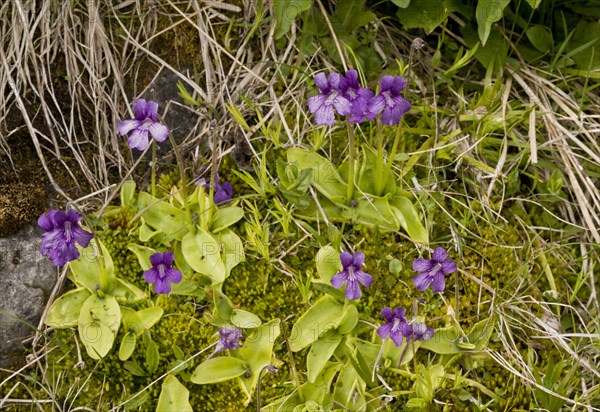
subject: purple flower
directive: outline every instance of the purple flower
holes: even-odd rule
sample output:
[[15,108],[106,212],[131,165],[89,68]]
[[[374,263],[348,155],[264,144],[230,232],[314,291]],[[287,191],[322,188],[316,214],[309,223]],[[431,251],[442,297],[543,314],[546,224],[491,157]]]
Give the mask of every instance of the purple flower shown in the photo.
[[[233,193],[233,189],[231,183],[226,181],[222,184],[219,183],[220,179],[218,173],[215,173],[214,196],[213,200],[215,204],[225,204],[229,203],[232,197]],[[196,186],[201,184],[203,188],[209,189],[210,185],[206,179],[202,178],[196,181]]]
[[418,341],[423,341],[431,339],[434,335],[434,330],[426,325],[425,323],[420,322],[416,322],[411,325],[412,327],[412,334],[410,339]]
[[220,338],[216,345],[214,353],[230,349],[230,350],[242,348],[242,344],[239,342],[242,338],[242,332],[238,328],[234,327],[227,327],[219,329]]
[[332,285],[337,289],[341,288],[344,283],[346,283],[345,295],[347,300],[355,300],[359,299],[361,295],[361,291],[358,284],[359,282],[364,286],[368,287],[372,284],[373,280],[372,276],[360,270],[360,267],[363,265],[365,256],[363,252],[357,252],[353,255],[348,252],[343,252],[340,256],[340,260],[343,266],[343,270],[339,272],[331,278]]
[[334,108],[340,115],[344,116],[352,114],[352,104],[343,94],[346,79],[337,73],[331,73],[327,79],[323,73],[318,73],[314,78],[315,83],[322,93],[308,99],[307,102],[310,112],[315,114],[315,120],[318,125],[332,125],[335,119],[334,114]]
[[167,294],[171,292],[171,287],[170,283],[179,283],[182,279],[182,273],[176,269],[172,268],[172,266],[174,259],[174,254],[170,252],[163,252],[165,253],[156,252],[150,258],[152,268],[144,272],[144,280],[150,284],[154,284],[154,292],[157,294]]
[[343,95],[351,104],[352,115],[348,121],[361,123],[367,116],[368,121],[375,117],[370,115],[370,114],[367,110],[368,102],[374,95],[373,91],[360,86],[359,83],[358,72],[355,70],[350,70],[346,72],[345,81],[342,82],[342,87]]
[[413,328],[410,326],[405,318],[405,308],[394,308],[393,312],[389,307],[385,307],[381,312],[381,314],[387,321],[384,325],[380,326],[377,331],[380,337],[384,339],[389,336],[397,347],[401,346],[402,344],[403,337],[409,339],[413,334]]
[[87,247],[93,236],[93,234],[84,230],[78,225],[82,217],[76,210],[70,210],[66,212],[58,210],[51,210],[39,216],[38,225],[46,231],[42,236],[42,243],[40,249],[41,254],[48,256],[53,265],[58,266],[64,265],[68,262],[79,258],[80,254],[75,244],[76,242],[83,247]]
[[413,278],[413,282],[418,290],[423,291],[430,285],[433,292],[443,292],[445,288],[445,281],[444,276],[453,272],[456,271],[456,266],[453,260],[447,257],[447,253],[443,247],[437,247],[434,251],[431,260],[420,258],[415,259],[412,266],[414,270],[421,272]]
[[118,126],[118,130],[121,135],[125,135],[133,130],[128,139],[129,147],[133,149],[144,150],[148,147],[149,142],[148,137],[148,131],[156,141],[161,142],[165,141],[168,136],[168,131],[167,127],[159,123],[157,118],[158,104],[152,100],[147,102],[143,99],[136,99],[133,103],[135,118],[121,121]]
[[393,125],[398,124],[402,116],[411,109],[411,104],[401,96],[401,92],[404,88],[406,83],[405,79],[400,76],[395,77],[391,76],[383,76],[381,80],[380,93],[370,99],[367,105],[367,118],[371,119],[383,111],[381,118],[382,123],[388,125]]

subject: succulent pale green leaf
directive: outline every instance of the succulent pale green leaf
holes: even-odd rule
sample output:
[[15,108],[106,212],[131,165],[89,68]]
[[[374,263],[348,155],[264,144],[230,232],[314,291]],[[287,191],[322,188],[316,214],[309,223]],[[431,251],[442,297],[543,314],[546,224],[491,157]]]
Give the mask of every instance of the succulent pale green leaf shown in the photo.
[[54,301],[50,308],[48,315],[45,321],[46,325],[56,328],[65,328],[75,326],[77,326],[82,306],[91,294],[86,288],[79,288],[66,293]]
[[136,286],[129,282],[120,278],[116,278],[115,285],[110,292],[119,302],[123,303],[127,303],[136,302],[146,298],[146,293]]
[[244,360],[228,356],[221,356],[207,360],[198,365],[191,377],[190,381],[197,384],[208,384],[226,381],[240,376],[246,373],[249,368],[248,363]]
[[224,229],[215,236],[218,241],[222,246],[222,259],[225,264],[227,276],[228,276],[232,269],[245,259],[243,243],[239,236],[229,229]]
[[187,226],[186,217],[186,212],[164,201],[160,201],[149,194],[145,192],[140,192],[138,196],[138,205],[140,209],[146,209],[142,214],[146,224],[153,228],[162,232],[172,239],[181,240],[189,230]]
[[169,374],[165,379],[161,389],[156,412],[194,412],[189,402],[189,390],[184,385],[179,382],[175,376]]
[[480,0],[477,5],[476,16],[478,27],[478,34],[482,45],[485,45],[490,34],[491,28],[493,24],[502,18],[505,8],[510,2],[510,0]]
[[211,223],[210,230],[212,233],[216,233],[234,224],[243,218],[244,214],[244,211],[241,207],[231,206],[217,209],[217,212],[213,219]]
[[150,339],[146,346],[146,350],[145,357],[148,370],[150,373],[154,373],[157,370],[160,359],[160,353],[159,355],[158,345],[154,341]]
[[[87,248],[82,248],[78,245],[76,245],[80,253],[80,258],[69,263],[70,272],[69,276],[77,286],[84,287],[93,293],[102,283],[101,278],[103,269],[104,275],[109,287],[114,287],[115,276],[113,262],[109,252],[98,238],[94,238]],[[102,254],[99,253],[98,244],[101,246]]]
[[221,256],[221,251],[219,243],[208,233],[199,227],[195,234],[190,232],[183,237],[182,244],[182,252],[186,261],[195,271],[208,277],[212,280],[212,284],[222,283],[225,279],[226,275],[226,268]]
[[317,340],[322,334],[331,329],[337,328],[343,316],[343,305],[334,298],[330,296],[323,296],[299,318],[293,327],[289,338],[290,348],[293,352],[301,350]]
[[312,169],[312,183],[318,191],[333,202],[344,202],[346,195],[346,183],[342,180],[333,164],[325,158],[314,152],[298,148],[290,148],[287,152],[287,157],[290,164],[296,163],[301,169]]
[[121,361],[125,361],[130,358],[134,351],[136,346],[137,339],[135,333],[131,332],[127,332],[122,340],[119,348],[119,352],[118,356]]
[[135,181],[131,180],[126,180],[123,184],[121,188],[120,194],[121,206],[130,207],[134,206],[134,202],[136,185]]
[[331,332],[325,334],[312,344],[311,348],[307,356],[307,364],[308,378],[309,382],[313,383],[325,366],[342,340],[343,336],[336,332]]
[[338,333],[342,335],[350,333],[358,323],[358,311],[355,305],[351,304],[346,307],[343,316],[339,323],[337,330]]
[[150,261],[150,257],[157,251],[152,248],[132,243],[130,243],[127,247],[130,251],[134,252],[137,257],[142,270],[146,271],[150,269],[152,265]]
[[260,326],[262,322],[259,317],[250,312],[245,311],[240,309],[233,309],[230,320],[232,324],[239,328],[247,329],[250,328],[255,328]]
[[421,343],[421,348],[427,349],[439,354],[455,354],[461,352],[461,349],[456,344],[462,336],[455,326],[451,326],[449,327],[435,330],[434,336],[430,339]]
[[119,305],[113,296],[106,296],[101,298],[96,295],[91,295],[84,303],[81,309],[78,324],[78,329],[80,338],[86,349],[89,356],[94,359],[99,359],[105,357],[112,347],[121,322],[121,314]]
[[249,377],[243,376],[239,376],[240,381],[249,401],[254,394],[260,374],[266,366],[272,364],[273,352],[273,347],[277,338],[280,333],[279,319],[275,319],[253,330],[251,334],[246,337],[243,347],[238,350],[236,356],[246,361],[250,369],[250,373]]
[[294,20],[303,12],[309,9],[312,3],[312,0],[281,0],[273,3],[276,23],[274,37],[277,39],[283,36],[289,31]]
[[428,243],[428,234],[420,219],[416,210],[412,202],[406,197],[397,195],[391,198],[390,201],[391,208],[398,223],[408,234],[414,241],[426,244]]
[[340,259],[340,253],[333,248],[333,247],[329,245],[324,247],[323,247],[317,252],[316,259],[316,266],[317,272],[323,282],[329,283],[332,277],[337,273],[343,269]]

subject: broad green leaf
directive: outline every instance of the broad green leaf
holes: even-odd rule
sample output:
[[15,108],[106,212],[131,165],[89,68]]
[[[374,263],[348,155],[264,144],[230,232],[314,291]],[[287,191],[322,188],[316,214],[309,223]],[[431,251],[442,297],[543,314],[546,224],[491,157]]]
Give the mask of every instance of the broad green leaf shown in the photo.
[[426,368],[421,365],[419,373],[421,377],[415,381],[415,390],[417,397],[423,399],[428,405],[432,402],[436,391],[443,381],[445,374],[444,367],[440,364],[434,364]]
[[[109,288],[113,287],[115,280],[114,266],[110,254],[101,241],[97,237],[92,240],[87,248],[82,248],[78,245],[76,245],[80,253],[80,258],[69,263],[70,272],[69,276],[77,286],[84,287],[93,293],[96,291],[97,287],[102,285],[102,270],[104,270],[104,275]],[[102,254],[99,253],[98,244],[101,246]],[[111,292],[109,290],[102,292]]]
[[262,323],[259,317],[249,312],[243,310],[237,309],[233,309],[230,320],[232,324],[240,328],[246,329],[259,327]]
[[77,326],[82,306],[91,294],[86,288],[79,288],[66,293],[54,301],[50,308],[45,324],[54,328],[65,328],[75,326]]
[[533,10],[537,9],[540,4],[541,4],[542,0],[527,0],[527,2]]
[[188,278],[184,276],[182,280],[178,283],[171,284],[171,295],[194,296],[200,297],[204,295],[204,291],[203,284],[197,280]]
[[410,4],[410,0],[391,0],[395,5],[401,8],[407,8]]
[[291,148],[286,152],[289,164],[295,164],[302,169],[312,169],[312,183],[316,189],[333,202],[344,202],[346,195],[346,183],[342,180],[333,164],[323,157],[314,152],[298,148]]
[[427,349],[439,354],[455,354],[461,352],[461,350],[456,344],[462,336],[455,326],[451,326],[449,327],[435,330],[434,336],[430,339],[421,343],[421,348]]
[[317,272],[323,282],[329,283],[332,277],[337,273],[343,269],[340,259],[340,253],[333,248],[332,246],[328,245],[318,250],[316,257],[316,266]]
[[212,280],[212,284],[222,283],[225,279],[226,275],[226,268],[221,256],[220,244],[208,233],[201,228],[198,228],[196,234],[190,232],[183,237],[182,242],[182,253],[187,263],[196,271],[208,277]]
[[146,346],[146,350],[145,357],[148,370],[151,374],[157,370],[160,359],[160,353],[159,355],[158,345],[154,341],[150,339]]
[[135,349],[136,343],[137,341],[136,334],[132,332],[127,332],[123,338],[120,345],[119,352],[118,356],[121,361],[125,361],[130,358],[133,353]]
[[110,293],[121,303],[129,303],[139,301],[146,297],[146,293],[131,283],[125,280],[117,277],[113,288]]
[[308,379],[310,383],[314,382],[317,377],[321,372],[335,351],[343,337],[342,335],[335,332],[331,332],[325,334],[312,344],[311,348],[307,356],[307,363]]
[[160,320],[164,312],[163,308],[156,306],[147,308],[135,312],[135,319],[138,323],[136,330],[140,330],[140,334],[144,329],[149,329]]
[[296,322],[293,327],[289,338],[290,348],[294,353],[306,347],[318,339],[322,334],[331,329],[337,328],[343,316],[343,305],[331,296],[323,296],[300,317]]
[[163,383],[157,406],[156,412],[194,412],[189,402],[189,392],[187,388],[177,380],[175,376],[169,374]]
[[341,371],[336,383],[334,391],[334,399],[342,405],[343,405],[346,410],[361,412],[366,410],[364,395],[363,393],[365,384],[360,378],[350,361],[348,361]]
[[134,397],[129,399],[123,406],[127,411],[137,411],[141,410],[140,408],[149,398],[149,394],[147,390],[146,390],[139,394],[136,394]]
[[148,375],[145,371],[138,363],[133,361],[128,360],[123,363],[124,368],[133,375],[136,376],[142,377]]
[[121,205],[125,207],[130,207],[134,206],[134,199],[135,195],[136,185],[135,181],[131,180],[126,180],[123,184],[121,188],[120,195]]
[[337,329],[337,332],[342,335],[350,333],[358,323],[358,311],[355,305],[349,304],[344,312],[341,320]]
[[92,359],[100,359],[107,355],[112,347],[121,322],[121,314],[119,305],[113,296],[106,296],[102,299],[96,295],[91,295],[84,303],[81,310],[78,323],[78,329],[80,338],[85,347],[88,354]]
[[411,3],[398,11],[397,14],[398,19],[406,29],[413,28],[423,29],[429,34],[447,18],[447,9],[444,0],[420,0]]
[[142,223],[139,229],[139,238],[142,242],[146,242],[155,237],[159,236],[160,235],[165,236],[162,231],[156,230],[155,230],[145,223],[144,219],[142,218],[141,217]]
[[476,14],[476,18],[478,26],[478,34],[482,45],[485,46],[491,31],[492,24],[500,20],[503,16],[504,10],[511,0],[479,0],[477,5]]
[[231,206],[233,207],[225,207],[217,209],[217,212],[211,223],[210,230],[213,234],[218,232],[234,224],[243,218],[244,214],[244,210],[240,207]]
[[307,10],[311,7],[312,1],[310,0],[278,0],[273,3],[276,24],[274,36],[277,40],[289,31],[294,20],[303,12]]
[[149,194],[145,192],[141,192],[138,196],[138,205],[140,209],[145,209],[142,215],[146,224],[153,228],[162,232],[171,238],[181,241],[185,235],[189,231],[186,220],[186,212],[164,201],[160,201]]
[[222,259],[225,265],[227,276],[228,276],[232,269],[245,259],[244,248],[243,243],[239,236],[229,229],[225,229],[218,233],[215,237],[222,246]]
[[250,369],[250,373],[249,377],[243,376],[239,376],[243,388],[247,396],[247,402],[254,396],[256,387],[260,374],[266,366],[272,364],[273,352],[273,346],[280,333],[279,319],[275,319],[253,330],[251,334],[246,337],[243,347],[238,350],[236,356],[246,361]]
[[531,25],[526,31],[527,37],[533,46],[538,50],[545,53],[550,52],[554,46],[554,42],[553,37],[551,30],[547,27],[540,25]]
[[426,230],[422,224],[417,212],[412,202],[407,197],[396,195],[390,199],[391,209],[394,213],[395,217],[399,224],[408,234],[412,240],[425,244],[428,244],[428,235]]
[[132,243],[128,244],[128,249],[133,252],[134,252],[137,257],[142,270],[147,271],[153,266],[150,262],[150,257],[157,251],[148,247]]
[[190,379],[190,381],[196,384],[208,384],[221,382],[229,380],[245,374],[249,367],[248,363],[244,360],[228,356],[222,356],[210,359],[203,362],[199,365],[196,368]]
[[365,9],[365,0],[346,0],[337,3],[337,7],[335,13],[335,19],[343,26],[346,31],[351,32],[356,30],[368,24],[376,18],[375,14]]
[[467,336],[470,343],[474,344],[473,350],[482,350],[487,344],[494,330],[496,318],[491,316],[491,318],[480,321],[473,325],[468,335]]

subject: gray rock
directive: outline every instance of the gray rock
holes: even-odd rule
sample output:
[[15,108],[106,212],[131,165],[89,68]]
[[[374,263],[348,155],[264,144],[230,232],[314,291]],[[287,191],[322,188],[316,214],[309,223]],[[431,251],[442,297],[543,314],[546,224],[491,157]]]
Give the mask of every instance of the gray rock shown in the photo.
[[34,333],[31,327],[22,322],[25,321],[37,327],[48,298],[57,279],[57,270],[39,251],[42,231],[34,225],[30,225],[11,237],[0,238],[0,365],[6,365],[10,363],[10,356],[15,353],[24,349],[22,341]]

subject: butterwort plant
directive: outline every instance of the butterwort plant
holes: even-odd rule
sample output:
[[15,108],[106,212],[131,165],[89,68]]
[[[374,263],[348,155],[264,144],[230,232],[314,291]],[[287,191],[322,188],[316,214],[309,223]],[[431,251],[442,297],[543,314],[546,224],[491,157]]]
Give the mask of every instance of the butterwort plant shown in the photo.
[[133,103],[133,107],[135,118],[121,121],[118,125],[118,130],[120,134],[124,136],[129,134],[128,140],[128,144],[130,148],[142,151],[148,147],[149,143],[149,133],[157,142],[164,142],[168,137],[168,128],[158,121],[158,103],[151,100],[137,99]]
[[180,271],[172,267],[174,260],[174,254],[171,252],[156,252],[149,258],[153,267],[146,271],[143,276],[146,282],[154,285],[154,292],[157,294],[169,294],[171,291],[171,283],[179,283],[182,279],[182,275]]
[[418,258],[413,261],[413,270],[421,272],[413,278],[413,282],[418,290],[423,291],[427,289],[430,285],[433,292],[443,292],[445,288],[445,276],[456,271],[456,265],[454,261],[448,257],[447,251],[441,247],[437,247],[434,251],[431,259]]

